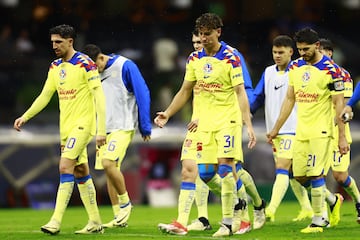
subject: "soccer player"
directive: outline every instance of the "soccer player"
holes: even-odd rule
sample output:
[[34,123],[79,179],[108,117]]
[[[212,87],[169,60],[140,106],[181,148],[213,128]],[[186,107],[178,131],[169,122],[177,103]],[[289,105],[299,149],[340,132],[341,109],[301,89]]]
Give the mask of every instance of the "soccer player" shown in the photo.
[[296,102],[297,105],[297,119],[296,134],[294,142],[293,163],[293,169],[294,177],[304,185],[311,185],[311,200],[314,213],[311,224],[300,231],[304,233],[322,232],[324,227],[328,226],[328,220],[323,218],[323,211],[325,204],[325,176],[330,166],[330,150],[332,145],[334,118],[332,113],[332,109],[335,105],[339,134],[338,145],[340,154],[345,154],[349,151],[349,147],[345,137],[345,129],[344,124],[339,116],[344,106],[344,85],[339,67],[327,57],[322,55],[319,51],[319,38],[317,32],[310,28],[305,28],[296,32],[294,39],[299,53],[301,57],[293,61],[289,67],[289,84],[286,96],[283,102],[280,113],[273,128],[267,135],[269,143],[273,143],[273,139],[278,135],[279,131],[289,116]]
[[89,57],[82,53],[75,50],[73,46],[76,37],[76,33],[73,27],[68,25],[60,25],[49,29],[50,36],[53,49],[58,58],[51,63],[46,81],[41,93],[26,112],[14,121],[14,128],[19,131],[23,125],[42,110],[48,103],[56,90],[58,95],[60,112],[60,123],[61,155],[59,164],[60,180],[54,212],[49,222],[41,227],[41,231],[53,235],[59,233],[63,215],[70,199],[73,190],[74,182],[77,184],[82,201],[86,209],[89,219],[88,224],[81,230],[74,232],[78,234],[104,233],[97,205],[95,188],[91,177],[89,173],[87,150],[87,146],[96,133],[96,145],[100,146],[104,145],[106,141],[105,134],[105,99],[98,71],[96,65]]
[[[297,221],[312,217],[313,213],[306,189],[295,179],[292,177],[291,167],[293,155],[293,144],[295,135],[296,119],[296,108],[293,108],[288,118],[279,131],[278,135],[273,140],[273,152],[276,170],[276,175],[272,190],[271,200],[265,212],[267,219],[272,222],[275,220],[275,213],[283,198],[290,182],[292,189],[301,206],[301,210],[298,216],[292,220]],[[289,36],[283,35],[279,35],[273,39],[272,54],[275,64],[267,67],[264,72],[254,91],[254,96],[251,100],[250,104],[251,112],[254,113],[259,107],[265,106],[265,118],[266,128],[268,132],[272,129],[280,111],[280,105],[274,103],[283,101],[285,97],[288,85],[288,69],[293,53],[293,41]]]
[[[219,230],[214,233],[214,237],[228,236],[232,234],[231,228],[234,211],[234,198],[233,194],[236,182],[235,176],[234,159],[241,151],[241,135],[242,122],[246,123],[249,139],[248,148],[254,148],[256,140],[251,121],[248,102],[243,82],[241,63],[235,51],[227,45],[219,42],[219,38],[221,34],[222,21],[218,15],[211,13],[205,13],[196,20],[195,28],[198,29],[203,47],[202,52],[193,52],[188,58],[184,80],[183,84],[171,103],[164,112],[158,112],[154,121],[157,126],[163,127],[167,122],[188,100],[194,89],[194,112],[199,120],[196,134],[192,140],[186,142],[187,147],[196,149],[196,155],[197,163],[202,163],[205,159],[212,160],[209,156],[217,156],[218,169],[203,169],[207,172],[208,183],[217,172],[220,176],[223,219]],[[170,224],[158,224],[161,231],[178,234],[187,234],[186,226],[194,196],[196,174],[189,177],[186,181],[182,180],[179,198],[179,215],[177,221]],[[202,173],[199,166],[200,178]]]
[[[254,208],[254,229],[260,229],[265,223],[265,203],[261,198],[251,175],[242,167],[242,161],[238,160],[236,164],[237,174],[243,183],[247,192],[253,200]],[[195,201],[198,212],[198,219],[193,220],[191,224],[187,226],[187,231],[200,231],[212,229],[208,219],[207,203],[208,203],[209,188],[199,176],[196,179]],[[247,212],[248,211],[246,202],[241,201],[235,206],[235,210],[232,228],[235,234],[242,234],[251,231],[251,226]],[[253,95],[253,90],[251,78],[246,66],[244,57],[238,51],[242,65],[242,69],[244,80],[244,86],[248,97]],[[192,36],[192,42],[195,51],[199,51],[203,48],[200,39],[199,35],[197,30],[194,30]],[[197,127],[197,118],[188,124],[189,135],[194,134],[190,132],[195,132]],[[212,187],[212,189],[215,193],[219,192],[219,188],[216,183]],[[212,182],[219,183],[218,175],[216,174]],[[191,136],[187,136],[186,139],[191,139]],[[185,164],[188,161],[184,161],[181,163]],[[185,150],[188,152],[191,150],[187,149]],[[242,186],[236,186],[240,189]],[[243,155],[242,153],[241,153],[241,160]],[[186,169],[186,165],[182,167]]]
[[[350,163],[350,152],[344,155],[340,155],[339,151],[335,148],[333,155],[333,161],[331,165],[332,172],[334,177],[338,184],[342,186],[345,190],[351,197],[355,203],[355,208],[357,212],[357,222],[360,223],[360,196],[358,188],[356,183],[354,179],[349,175],[348,170]],[[343,79],[345,88],[344,95],[346,103],[352,95],[353,91],[353,82],[349,72],[342,68],[343,72]],[[321,38],[320,41],[320,52],[325,55],[332,59],[334,49],[332,43],[329,39],[325,39]],[[336,198],[334,198],[332,194],[327,191],[327,200],[330,206],[331,211],[334,208],[337,197],[342,202],[342,197],[339,193],[335,194]],[[352,142],[349,123],[345,123],[345,133],[349,146]],[[330,222],[331,226],[335,226],[339,222],[340,218],[335,216],[335,218],[330,218]],[[337,125],[335,125],[335,143],[337,139]]]
[[107,187],[113,210],[114,215],[114,219],[102,226],[106,228],[119,227],[125,227],[130,216],[132,205],[126,187],[124,177],[121,171],[121,165],[129,145],[135,133],[137,126],[144,141],[149,141],[151,137],[150,102],[150,95],[148,87],[138,68],[134,62],[122,56],[113,54],[108,55],[101,52],[101,50],[97,45],[89,44],[84,47],[83,52],[89,56],[96,64],[100,73],[101,81],[106,98],[106,124],[107,144],[103,145],[98,151],[98,156],[96,159],[95,169],[104,169],[107,177]]

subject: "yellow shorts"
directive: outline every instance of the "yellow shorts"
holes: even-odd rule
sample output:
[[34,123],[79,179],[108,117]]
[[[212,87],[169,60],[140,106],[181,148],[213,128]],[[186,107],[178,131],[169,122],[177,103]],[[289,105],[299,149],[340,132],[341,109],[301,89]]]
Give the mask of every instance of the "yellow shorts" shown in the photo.
[[315,176],[326,175],[329,169],[331,162],[331,158],[332,140],[329,136],[329,138],[318,138],[307,140],[297,140],[296,137],[294,142],[293,159],[293,170],[294,176],[309,176],[307,177]]
[[90,134],[91,130],[85,127],[75,127],[70,133],[67,137],[66,139],[61,140],[61,157],[76,160],[78,165],[89,162],[88,161],[87,146],[93,138],[94,136]]
[[283,135],[277,135],[277,137],[273,139],[273,151],[274,159],[276,160],[277,158],[288,159],[292,159],[293,157],[293,145],[295,137],[295,135],[285,134]]
[[197,164],[218,164],[217,158],[227,158],[242,159],[242,143],[241,139],[242,135],[241,126],[236,126],[234,127],[222,129],[218,131],[208,132],[199,131],[192,133],[188,132],[184,141],[182,149],[181,160],[188,159],[193,159],[197,161]]
[[103,170],[102,159],[107,159],[112,161],[116,161],[116,165],[119,170],[125,155],[128,147],[135,133],[135,130],[127,131],[120,130],[111,133],[107,135],[106,141],[107,143],[99,148],[100,149],[97,149],[95,165],[95,169],[98,170]]

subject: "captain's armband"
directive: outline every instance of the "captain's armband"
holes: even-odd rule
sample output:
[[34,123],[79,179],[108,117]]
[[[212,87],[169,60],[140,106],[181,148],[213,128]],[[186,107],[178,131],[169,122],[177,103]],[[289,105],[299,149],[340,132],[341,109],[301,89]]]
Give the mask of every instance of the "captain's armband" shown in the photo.
[[336,81],[335,81],[331,83],[328,84],[328,86],[329,90],[334,91],[343,91],[345,89],[344,82],[343,80],[338,80]]

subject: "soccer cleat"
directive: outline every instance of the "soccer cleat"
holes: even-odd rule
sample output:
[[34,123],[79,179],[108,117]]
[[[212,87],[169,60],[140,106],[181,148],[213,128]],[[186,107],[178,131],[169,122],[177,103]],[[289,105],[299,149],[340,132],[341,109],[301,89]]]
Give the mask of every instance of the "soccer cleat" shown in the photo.
[[357,212],[357,221],[360,225],[360,203],[356,203],[355,205]]
[[313,216],[313,211],[311,210],[301,210],[297,216],[296,218],[292,219],[292,221],[302,221],[306,219],[311,219]]
[[115,227],[127,227],[127,219],[128,221],[131,213],[132,205],[130,201],[129,203],[124,206],[120,206],[120,210],[117,216],[115,217],[113,225]]
[[330,218],[330,224],[332,227],[337,226],[340,220],[340,210],[342,203],[344,199],[342,195],[340,193],[336,193],[335,195],[336,197],[336,201],[334,205],[330,206],[330,213],[331,211]]
[[217,232],[216,232],[211,236],[215,237],[219,237],[230,236],[232,235],[231,226],[228,226],[222,223],[218,223],[220,224],[220,227]]
[[185,227],[180,223],[176,221],[171,222],[173,223],[168,224],[164,224],[162,223],[158,224],[158,228],[161,232],[176,235],[185,235],[188,233],[188,229]]
[[275,221],[275,214],[269,211],[268,207],[265,211],[266,219],[266,221],[273,222]]
[[41,229],[42,232],[47,233],[53,235],[55,235],[59,233],[60,231],[60,223],[58,221],[54,220],[50,220],[47,224],[42,226]]
[[100,234],[104,233],[104,229],[100,223],[92,222],[94,221],[89,221],[87,225],[82,229],[74,232],[76,233],[74,234]]
[[212,230],[212,228],[208,220],[204,217],[200,217],[200,218],[194,220],[191,224],[187,226],[187,230],[190,231],[199,231]]
[[315,224],[313,223],[311,224],[305,228],[301,230],[301,233],[314,233],[323,232],[323,227]]
[[248,232],[250,232],[251,228],[251,223],[249,222],[241,221],[240,227],[238,231],[234,232],[234,234],[239,235],[244,234]]
[[128,226],[127,222],[120,224],[117,223],[115,218],[114,220],[113,218],[113,220],[109,222],[102,225],[104,229],[105,228],[113,228],[117,227],[122,228],[128,227]]
[[266,221],[265,210],[266,203],[263,199],[262,202],[261,206],[257,207],[254,207],[254,214],[253,212],[254,218],[253,229],[259,229],[263,227]]

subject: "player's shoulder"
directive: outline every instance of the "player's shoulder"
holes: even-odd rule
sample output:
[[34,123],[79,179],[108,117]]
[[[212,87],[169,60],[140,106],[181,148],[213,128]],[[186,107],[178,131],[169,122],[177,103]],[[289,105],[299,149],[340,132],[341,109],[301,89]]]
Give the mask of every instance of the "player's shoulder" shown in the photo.
[[89,56],[85,54],[80,52],[76,52],[72,58],[69,62],[75,65],[77,65],[81,68],[84,68],[87,72],[89,71],[96,70],[97,68],[96,64],[94,62]]
[[323,71],[332,76],[332,78],[342,78],[343,76],[343,69],[331,59],[326,56],[323,56],[321,60],[317,63],[315,65],[319,70]]
[[191,53],[190,54],[187,59],[187,63],[189,63],[197,60],[200,59],[203,54],[202,55],[202,51],[204,51],[203,49],[199,51],[195,51]]
[[303,58],[298,58],[296,59],[291,61],[288,66],[288,69],[291,70],[298,68],[302,66],[306,65],[306,63]]

